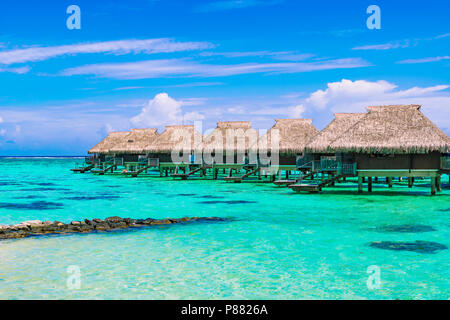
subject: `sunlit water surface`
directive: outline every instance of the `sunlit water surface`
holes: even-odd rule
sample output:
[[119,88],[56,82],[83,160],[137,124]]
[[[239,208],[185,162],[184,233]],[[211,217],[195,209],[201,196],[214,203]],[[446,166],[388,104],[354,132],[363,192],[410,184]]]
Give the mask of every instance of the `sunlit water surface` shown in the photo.
[[[448,177],[444,177],[444,191],[433,198],[429,194],[429,182],[423,181],[410,190],[406,184],[396,184],[391,190],[383,184],[374,185],[374,193],[357,195],[355,182],[348,182],[326,190],[321,194],[295,194],[290,189],[277,187],[269,183],[248,182],[237,184],[220,181],[175,181],[171,178],[149,177],[130,178],[117,175],[95,176],[91,174],[73,174],[69,170],[78,159],[0,159],[0,224],[11,224],[33,219],[69,222],[73,220],[104,218],[115,215],[134,218],[177,218],[185,216],[214,216],[230,218],[228,222],[176,225],[115,232],[37,237],[15,240],[0,241],[0,299],[276,299],[448,299],[450,290],[450,249],[409,251],[384,249],[368,246],[375,241],[428,241],[449,247],[450,209]],[[81,272],[81,289],[70,289],[67,284],[69,266],[77,266]],[[370,266],[380,269],[380,282],[368,281]]]

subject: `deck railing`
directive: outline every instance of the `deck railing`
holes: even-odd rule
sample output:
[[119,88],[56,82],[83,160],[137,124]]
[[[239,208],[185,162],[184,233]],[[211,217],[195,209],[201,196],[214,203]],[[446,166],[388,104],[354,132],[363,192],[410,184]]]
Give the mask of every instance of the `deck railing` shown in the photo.
[[356,162],[354,163],[343,163],[340,167],[340,172],[338,172],[339,174],[348,175],[356,175],[357,171],[357,166]]
[[124,162],[123,158],[114,158],[113,160],[113,164],[117,166],[123,166],[124,164]]
[[159,158],[149,158],[148,161],[148,165],[151,166],[155,167],[159,167]]
[[441,169],[448,170],[450,170],[450,157],[441,157]]

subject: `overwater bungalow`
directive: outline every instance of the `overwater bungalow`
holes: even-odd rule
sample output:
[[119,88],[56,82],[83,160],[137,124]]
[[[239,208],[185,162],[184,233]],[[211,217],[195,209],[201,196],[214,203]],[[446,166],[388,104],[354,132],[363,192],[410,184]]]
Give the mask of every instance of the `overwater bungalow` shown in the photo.
[[447,170],[449,162],[446,156],[450,149],[449,137],[426,117],[420,110],[421,105],[391,105],[389,106],[373,106],[367,108],[368,112],[332,141],[328,140],[321,144],[317,143],[308,145],[307,150],[311,152],[328,152],[343,155],[348,162],[353,162],[355,166],[355,174],[358,178],[358,192],[363,192],[363,181],[367,179],[369,192],[372,192],[372,178],[386,177],[388,185],[392,188],[392,178],[397,177],[408,177],[409,187],[413,186],[414,178],[418,177],[431,179],[431,195],[441,190],[440,180],[441,174]]
[[123,159],[123,163],[127,170],[132,169],[139,165],[139,161],[141,157],[146,157],[145,147],[157,139],[159,135],[156,128],[146,128],[144,129],[131,129],[131,132],[119,139],[117,141],[110,149],[110,153],[115,155],[115,157]]
[[167,177],[169,171],[173,171],[176,175],[179,169],[185,173],[190,167],[202,164],[201,163],[201,157],[196,157],[195,152],[198,148],[197,147],[202,141],[202,135],[195,129],[193,125],[168,125],[157,139],[145,146],[144,150],[147,154],[150,162],[157,163],[161,173],[164,172]]
[[[277,174],[279,179],[274,182],[278,185],[284,185],[295,182],[288,179],[292,171],[297,171],[297,163],[305,157],[304,150],[307,142],[319,132],[314,126],[311,119],[276,119],[274,126],[258,139],[258,149],[259,163],[265,173],[267,166],[274,179]],[[285,180],[281,180],[281,173],[285,171]]]
[[446,162],[445,154],[450,151],[449,137],[426,117],[420,110],[421,105],[392,105],[388,106],[372,106],[367,108],[368,113],[359,121],[337,139],[331,143],[330,148],[334,151],[353,155],[357,165],[358,187],[359,192],[362,192],[362,184],[363,178],[368,178],[368,189],[372,192],[372,177],[386,177],[389,185],[392,186],[392,177],[408,177],[410,188],[415,177],[429,177],[431,181],[431,193],[435,195],[436,189],[440,191],[441,170],[445,170]]
[[[106,138],[105,138],[87,152],[93,156],[90,156],[85,159],[86,164],[79,172],[83,172],[87,171],[92,170],[96,171],[101,174],[105,173],[107,171],[112,170],[118,165],[124,164],[122,158],[116,158],[114,153],[111,151],[114,146],[121,142],[130,132],[126,131],[120,131],[116,132],[110,132]],[[74,171],[80,170],[80,168],[71,170]]]
[[356,166],[355,168],[347,166],[347,164],[354,164],[353,157],[348,157],[346,153],[340,153],[330,148],[331,143],[341,136],[345,132],[364,117],[366,113],[334,113],[335,118],[322,130],[315,135],[305,146],[305,156],[297,164],[299,168],[306,168],[311,170],[311,172],[318,172],[331,174],[342,173],[343,168],[347,170],[347,174],[352,175],[356,174]]
[[[227,122],[218,122],[216,128],[210,133],[205,136],[203,142],[199,147],[203,154],[203,164],[213,166],[213,176],[216,180],[219,169],[228,170],[228,176],[225,180],[232,180],[232,171],[239,172],[244,169],[254,169],[257,165],[257,151],[258,131],[251,127],[250,121],[231,121]],[[237,180],[235,182],[241,182]]]

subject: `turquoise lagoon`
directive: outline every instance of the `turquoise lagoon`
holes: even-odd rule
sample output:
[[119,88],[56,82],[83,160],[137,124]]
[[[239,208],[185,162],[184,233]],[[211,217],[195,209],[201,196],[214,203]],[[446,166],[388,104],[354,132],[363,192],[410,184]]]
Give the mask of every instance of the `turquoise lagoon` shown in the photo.
[[[11,224],[34,219],[67,221],[115,216],[135,218],[158,218],[192,216],[216,216],[230,218],[226,223],[197,223],[112,232],[59,236],[55,235],[0,241],[0,299],[448,299],[450,291],[450,250],[388,250],[370,246],[374,241],[398,241],[402,242],[427,241],[449,247],[450,221],[450,192],[446,183],[442,193],[433,197],[429,195],[429,181],[409,190],[405,184],[396,184],[392,190],[381,184],[374,185],[374,193],[357,195],[355,182],[348,182],[326,190],[321,194],[297,194],[269,183],[248,182],[240,184],[204,180],[176,181],[170,178],[150,177],[129,178],[118,175],[95,176],[91,174],[73,174],[69,170],[78,159],[0,159],[0,224]],[[80,289],[70,289],[67,285],[69,265],[80,268],[81,284]],[[371,265],[380,270],[379,287],[374,288],[367,285]]]

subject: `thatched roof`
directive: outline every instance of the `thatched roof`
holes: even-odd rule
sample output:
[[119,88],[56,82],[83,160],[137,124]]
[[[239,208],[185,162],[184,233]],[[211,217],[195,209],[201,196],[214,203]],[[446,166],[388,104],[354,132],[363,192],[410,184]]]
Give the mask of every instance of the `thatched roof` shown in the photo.
[[[319,132],[312,123],[312,119],[275,119],[276,122],[274,126],[262,136],[258,139],[259,151],[268,151],[276,148],[281,153],[295,154],[303,152],[306,145],[309,140]],[[273,139],[279,140],[274,142]]]
[[174,150],[183,151],[189,150],[191,151],[195,150],[195,147],[202,142],[202,135],[195,129],[193,125],[168,125],[163,133],[156,139],[145,147],[145,151],[152,153],[170,153]]
[[332,143],[330,147],[337,152],[376,153],[426,153],[437,151],[444,153],[450,151],[449,139],[447,135],[430,121],[420,110],[421,105],[394,105],[390,106],[374,106],[366,108],[369,112],[359,121]]
[[329,153],[333,151],[330,148],[330,144],[335,140],[340,137],[343,133],[349,129],[357,122],[362,119],[365,115],[365,113],[335,113],[334,115],[335,117],[326,127],[311,139],[306,145],[305,150],[308,153]]
[[204,137],[202,145],[200,146],[203,150],[219,152],[248,152],[249,149],[257,143],[258,136],[258,132],[251,127],[251,123],[248,121],[231,121],[229,122],[218,122],[216,128],[210,133]]
[[144,129],[132,129],[127,135],[123,137],[115,144],[114,144],[110,150],[110,152],[119,153],[139,154],[144,152],[144,148],[155,140],[158,136],[157,129],[153,128],[148,128]]
[[104,154],[109,153],[111,148],[121,141],[125,136],[129,134],[129,132],[110,132],[107,137],[100,142],[88,151],[88,153],[92,154],[97,153]]

